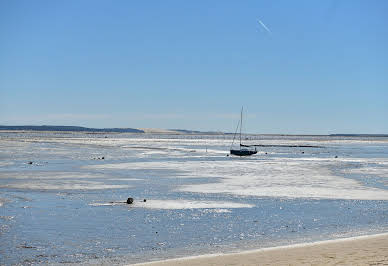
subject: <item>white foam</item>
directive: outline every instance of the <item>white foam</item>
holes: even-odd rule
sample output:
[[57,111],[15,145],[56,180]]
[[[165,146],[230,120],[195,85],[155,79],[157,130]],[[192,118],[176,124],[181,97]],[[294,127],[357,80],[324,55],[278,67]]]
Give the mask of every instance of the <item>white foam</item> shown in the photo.
[[[388,178],[388,166],[386,167],[378,166],[380,167],[365,166],[364,167],[353,169],[348,170],[347,172],[358,174],[367,175],[371,175],[382,178]],[[387,181],[388,183],[388,180],[386,180]]]
[[107,203],[91,203],[87,205],[94,206],[111,206],[122,205],[126,203],[124,202],[111,202]]
[[[213,211],[221,213],[226,212],[231,212],[226,209],[241,208],[251,208],[255,205],[248,204],[231,202],[223,201],[205,201],[183,200],[179,199],[175,200],[167,200],[147,199],[146,203],[142,201],[137,202],[136,200],[133,204],[127,206],[136,208],[159,209],[167,210],[190,209],[217,209]],[[88,205],[95,206],[111,206],[125,203],[115,202],[109,203],[92,203]]]
[[228,209],[206,209],[201,212],[205,213],[231,213],[232,211]]
[[14,162],[7,161],[9,162],[5,161],[0,161],[0,167],[2,167],[9,166],[14,164]]
[[152,199],[145,202],[135,202],[133,206],[135,207],[139,207],[153,209],[206,209],[229,208],[249,208],[254,207],[254,205],[241,203],[218,201],[202,201],[184,200],[178,199],[180,200],[152,200]]
[[[340,172],[336,173],[329,169],[334,164],[341,163],[341,159],[325,158],[281,158],[261,160],[248,160],[232,158],[230,160],[220,161],[195,161],[143,162],[139,163],[135,162],[113,164],[95,165],[89,167],[100,169],[142,169],[153,170],[162,169],[180,172],[171,176],[175,178],[208,178],[210,183],[178,186],[178,191],[201,193],[225,193],[248,196],[271,197],[312,198],[352,199],[367,200],[388,200],[388,191],[365,186],[359,182],[342,176]],[[356,158],[346,160],[346,162],[372,162],[368,159]],[[380,161],[382,165],[386,161]]]
[[231,161],[221,165],[201,165],[197,167],[195,174],[200,173],[201,176],[220,177],[216,182],[208,184],[183,185],[178,191],[204,193],[227,193],[239,195],[278,197],[303,198],[323,198],[346,199],[375,200],[388,200],[388,191],[364,186],[355,180],[345,178],[330,171],[327,162],[310,162],[303,160],[275,159],[277,160],[259,161]]
[[21,171],[19,172],[0,172],[0,180],[5,179],[10,180],[6,183],[0,184],[0,188],[28,189],[41,190],[58,190],[62,189],[67,190],[86,190],[105,189],[128,188],[133,186],[126,184],[109,184],[109,182],[124,181],[127,183],[130,181],[138,181],[142,179],[130,178],[118,178],[96,173],[74,172],[31,172]]
[[102,178],[110,180],[109,177],[105,176],[101,174],[92,173],[78,172],[41,172],[35,171],[31,172],[21,171],[19,172],[0,172],[0,179],[26,179],[30,180],[35,179],[35,180],[50,179],[56,180],[65,179],[75,179],[75,180],[79,179]]
[[37,180],[33,181],[25,181],[18,183],[4,184],[0,185],[0,188],[26,189],[41,190],[88,190],[111,189],[128,188],[132,186],[126,185],[121,185],[107,184],[103,182],[87,181],[84,182],[79,180],[64,180],[60,181],[52,180],[42,180],[38,181]]

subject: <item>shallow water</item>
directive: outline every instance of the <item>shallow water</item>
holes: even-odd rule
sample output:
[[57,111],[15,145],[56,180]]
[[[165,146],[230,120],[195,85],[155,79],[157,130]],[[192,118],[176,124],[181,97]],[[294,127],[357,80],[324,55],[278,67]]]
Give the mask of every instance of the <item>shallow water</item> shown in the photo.
[[[259,147],[258,154],[248,158],[239,158],[227,156],[232,136],[116,134],[90,134],[20,133],[0,133],[0,264],[75,263],[129,263],[197,254],[232,251],[383,232],[388,231],[388,138],[265,136],[250,136],[246,143],[266,145],[312,145],[320,148],[276,147]],[[132,206],[124,203],[129,196],[136,200]]]

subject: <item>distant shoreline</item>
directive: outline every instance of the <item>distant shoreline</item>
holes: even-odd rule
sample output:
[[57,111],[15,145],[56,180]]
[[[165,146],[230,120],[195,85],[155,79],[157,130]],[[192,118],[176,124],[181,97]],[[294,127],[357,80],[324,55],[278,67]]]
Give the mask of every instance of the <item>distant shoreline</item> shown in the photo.
[[[0,125],[0,131],[15,132],[63,132],[61,133],[68,132],[96,133],[128,133],[159,134],[194,135],[232,135],[235,133],[225,132],[202,131],[179,129],[147,129],[143,128],[139,129],[135,128],[92,128],[77,126],[63,126],[41,125],[38,126],[34,125],[10,126]],[[320,134],[264,134],[248,133],[244,135],[273,136],[317,136],[340,137],[388,137],[388,134]]]
[[0,125],[0,130],[3,131],[7,130],[10,131],[10,130],[15,131],[49,131],[72,132],[105,132],[110,133],[108,132],[127,133],[144,133],[144,131],[142,130],[131,128],[91,128],[76,126],[56,126],[46,125],[36,126],[32,125],[20,126],[6,126]]

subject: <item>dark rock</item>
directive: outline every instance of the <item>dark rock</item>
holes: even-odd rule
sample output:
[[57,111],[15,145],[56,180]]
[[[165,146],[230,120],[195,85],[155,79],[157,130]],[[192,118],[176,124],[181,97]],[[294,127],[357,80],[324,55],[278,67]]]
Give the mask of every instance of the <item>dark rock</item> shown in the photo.
[[25,244],[20,245],[19,247],[21,248],[32,249],[36,249],[36,247],[32,246],[30,246],[25,243]]
[[128,204],[132,204],[134,200],[134,199],[130,197],[128,198],[126,203]]
[[338,156],[333,157],[336,158],[338,158]]
[[146,202],[148,200],[144,199],[143,202]]

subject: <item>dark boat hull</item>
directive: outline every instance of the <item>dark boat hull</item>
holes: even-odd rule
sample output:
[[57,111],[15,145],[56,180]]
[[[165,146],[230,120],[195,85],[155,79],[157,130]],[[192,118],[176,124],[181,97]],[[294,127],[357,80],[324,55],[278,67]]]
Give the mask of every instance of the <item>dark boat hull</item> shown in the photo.
[[255,149],[254,151],[250,150],[230,150],[230,154],[232,155],[241,156],[249,156],[257,153],[257,152]]

